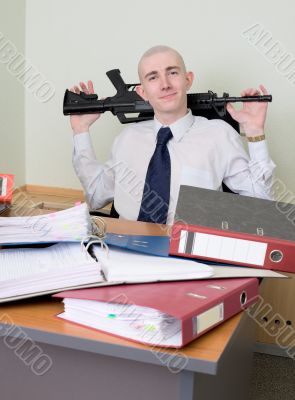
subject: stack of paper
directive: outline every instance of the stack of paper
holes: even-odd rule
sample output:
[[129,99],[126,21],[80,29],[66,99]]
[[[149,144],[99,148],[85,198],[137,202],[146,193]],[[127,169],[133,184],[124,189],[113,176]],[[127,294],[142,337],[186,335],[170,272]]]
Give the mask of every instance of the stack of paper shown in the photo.
[[29,297],[33,294],[37,295],[83,285],[101,286],[125,283],[165,281],[199,279],[210,278],[213,274],[213,268],[204,264],[189,260],[181,260],[171,257],[159,257],[146,255],[113,248],[107,252],[98,245],[93,245],[93,259],[79,243],[60,243],[43,248],[8,248],[0,251],[0,301],[8,301],[18,296]]
[[44,215],[36,216],[14,217],[0,217],[0,244],[40,243],[45,243],[67,241],[81,241],[92,232],[91,221],[88,208],[85,202],[81,204],[68,209]]
[[205,264],[190,260],[182,259],[174,257],[161,257],[143,254],[121,249],[112,248],[107,252],[99,246],[95,246],[94,251],[95,256],[101,263],[102,269],[107,281],[113,282],[115,281],[132,283],[133,282],[145,282],[181,280],[198,279],[208,278],[213,275],[213,268]]
[[182,336],[181,320],[155,309],[133,305],[119,304],[115,303],[67,298],[63,300],[64,306],[64,313],[60,316],[65,319],[76,321],[80,324],[92,327],[112,334],[116,334],[129,339],[152,344],[157,342],[161,345],[172,346],[181,344]]
[[115,248],[110,248],[108,252],[97,245],[93,245],[93,259],[79,243],[63,243],[65,242],[42,248],[10,248],[0,250],[0,302],[39,295],[47,293],[52,293],[68,288],[87,286],[102,286],[126,283],[135,283],[165,281],[175,281],[194,280],[233,277],[248,277],[255,276],[284,277],[274,271],[222,266],[215,265],[211,266],[191,260],[172,257],[158,257]]
[[84,285],[97,284],[103,281],[100,264],[87,254],[86,251],[82,251],[80,244],[74,243],[60,243],[44,248],[13,248],[0,251],[0,301],[7,301],[19,297],[29,297],[33,294],[38,294],[52,292],[62,289]]

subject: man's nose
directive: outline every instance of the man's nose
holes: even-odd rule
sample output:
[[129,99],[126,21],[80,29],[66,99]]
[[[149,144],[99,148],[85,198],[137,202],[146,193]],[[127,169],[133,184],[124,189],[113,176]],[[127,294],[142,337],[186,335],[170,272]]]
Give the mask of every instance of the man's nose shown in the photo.
[[170,88],[170,83],[169,79],[166,75],[162,75],[164,76],[161,76],[161,88],[162,90],[166,90],[166,89]]

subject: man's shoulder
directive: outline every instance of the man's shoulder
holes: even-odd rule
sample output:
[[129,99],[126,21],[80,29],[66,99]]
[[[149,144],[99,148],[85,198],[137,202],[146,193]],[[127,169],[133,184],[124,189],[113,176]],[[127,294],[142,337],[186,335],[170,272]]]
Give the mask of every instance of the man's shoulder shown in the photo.
[[221,119],[208,119],[204,117],[198,116],[194,116],[194,127],[197,128],[203,129],[207,131],[213,135],[215,134],[220,135],[224,134],[225,136],[238,134],[238,133],[230,124],[225,121]]

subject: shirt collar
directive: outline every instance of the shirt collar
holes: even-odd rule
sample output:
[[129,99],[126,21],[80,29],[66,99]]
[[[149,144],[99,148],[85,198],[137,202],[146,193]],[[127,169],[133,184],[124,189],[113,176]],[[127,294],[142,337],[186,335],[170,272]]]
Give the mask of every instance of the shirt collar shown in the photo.
[[[173,137],[177,142],[181,140],[184,135],[187,131],[192,125],[194,121],[194,117],[193,116],[191,110],[188,110],[187,114],[169,126],[173,135]],[[157,134],[159,130],[163,125],[155,118],[154,119],[154,129],[155,139],[157,135]]]

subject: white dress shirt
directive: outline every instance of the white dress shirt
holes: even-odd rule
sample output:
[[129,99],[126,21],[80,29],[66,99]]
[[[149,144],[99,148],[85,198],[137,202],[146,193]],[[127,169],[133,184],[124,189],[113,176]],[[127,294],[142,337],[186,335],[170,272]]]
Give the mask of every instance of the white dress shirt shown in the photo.
[[[265,140],[248,144],[249,150],[249,156],[245,149],[240,136],[230,125],[219,119],[211,120],[201,117],[195,116],[189,111],[185,116],[170,126],[173,136],[168,145],[171,161],[171,179],[170,200],[167,221],[167,225],[173,222],[180,185],[183,184],[217,190],[222,190],[222,181],[233,191],[240,194],[268,199],[272,198],[271,191],[272,173],[275,166],[269,156]],[[146,174],[149,162],[155,150],[157,133],[161,126],[160,121],[152,120],[128,125],[116,138],[113,145],[110,159],[104,164],[98,162],[88,132],[74,135],[73,165],[77,175],[84,189],[87,201],[91,209],[99,209],[114,199],[114,204],[117,211],[122,218],[133,220],[137,220],[141,202]]]

